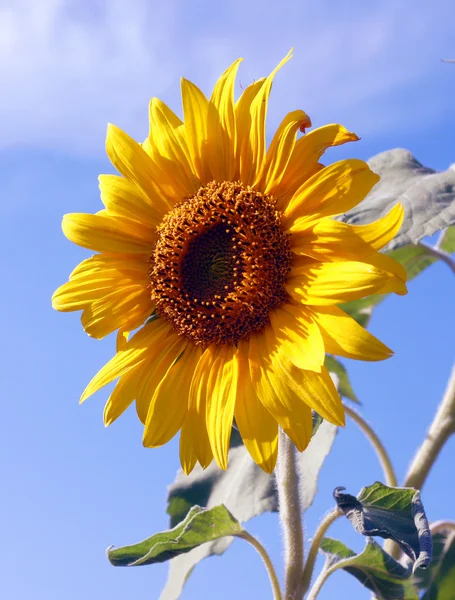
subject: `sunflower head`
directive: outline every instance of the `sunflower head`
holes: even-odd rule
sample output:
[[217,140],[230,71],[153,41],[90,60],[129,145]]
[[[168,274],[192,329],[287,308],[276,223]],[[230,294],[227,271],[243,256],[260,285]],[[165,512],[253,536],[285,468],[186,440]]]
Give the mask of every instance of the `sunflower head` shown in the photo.
[[158,239],[151,260],[150,275],[152,299],[159,313],[171,323],[174,329],[197,345],[220,344],[233,344],[264,328],[268,321],[270,311],[284,303],[287,297],[284,286],[291,264],[290,236],[285,234],[281,225],[281,217],[274,200],[248,186],[244,186],[239,182],[218,182],[213,181],[199,189],[196,195],[176,205],[164,218],[158,229]]
[[214,459],[225,469],[233,418],[253,459],[268,473],[274,469],[278,448],[278,427],[282,428],[300,450],[305,450],[312,435],[311,409],[338,426],[345,422],[341,400],[324,365],[325,353],[366,360],[382,360],[392,352],[342,311],[338,304],[378,293],[406,293],[404,268],[379,251],[396,235],[404,215],[401,205],[371,225],[353,226],[334,219],[359,203],[379,179],[362,160],[351,159],[326,167],[319,162],[326,148],[359,139],[340,125],[328,125],[303,134],[312,123],[301,109],[285,115],[267,149],[265,127],[268,99],[275,74],[290,57],[290,52],[270,75],[249,85],[235,101],[234,91],[238,60],[221,75],[209,99],[188,80],[182,80],[183,121],[157,98],[150,102],[150,126],[148,138],[140,145],[116,127],[109,125],[106,145],[109,158],[121,175],[100,175],[101,198],[105,208],[96,214],[66,214],[62,230],[70,240],[96,253],[78,265],[67,282],[54,293],[53,304],[58,311],[82,310],[82,324],[87,333],[97,339],[118,331],[117,353],[89,383],[82,400],[113,380],[118,380],[105,407],[105,424],[110,424],[135,400],[138,416],[144,424],[144,445],[152,447],[166,443],[180,431],[180,451],[183,468],[188,473],[198,461],[204,468]]

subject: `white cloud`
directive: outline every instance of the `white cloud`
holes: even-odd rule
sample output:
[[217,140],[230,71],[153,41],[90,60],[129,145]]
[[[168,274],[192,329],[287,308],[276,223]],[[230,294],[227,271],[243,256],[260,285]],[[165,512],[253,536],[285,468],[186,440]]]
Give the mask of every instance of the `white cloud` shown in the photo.
[[133,126],[140,108],[145,122],[151,80],[158,92],[163,91],[173,79],[173,66],[169,56],[161,51],[174,22],[173,12],[165,2],[152,18],[145,2],[132,2],[134,10],[129,10],[128,3],[115,0],[105,4],[68,3],[61,0],[40,0],[40,2],[18,1],[3,13],[0,22],[0,39],[4,39],[0,51],[0,78],[4,92],[0,97],[0,118],[6,125],[6,139],[3,144],[67,145],[82,149],[86,146],[102,141],[106,120],[123,120],[125,126]]
[[[293,44],[296,48],[295,58],[280,75],[271,105],[270,125],[275,125],[283,111],[304,107],[316,122],[339,120],[363,133],[383,131],[396,126],[409,127],[419,120],[419,126],[430,126],[436,106],[441,115],[453,109],[446,83],[441,79],[439,57],[450,54],[452,0],[435,0],[430,6],[425,2],[385,0],[377,4],[331,0],[315,3],[285,0],[280,3],[266,3],[261,0],[232,0],[228,3],[193,0],[154,1],[146,0],[11,0],[8,6],[0,4],[0,79],[3,91],[0,95],[1,146],[46,146],[69,152],[98,153],[102,151],[106,121],[114,122],[138,138],[145,136],[149,95],[158,95],[179,111],[178,80],[180,75],[192,78],[207,92],[219,73],[238,55],[246,56],[239,77],[243,84],[268,73]],[[446,65],[444,77],[451,79]]]

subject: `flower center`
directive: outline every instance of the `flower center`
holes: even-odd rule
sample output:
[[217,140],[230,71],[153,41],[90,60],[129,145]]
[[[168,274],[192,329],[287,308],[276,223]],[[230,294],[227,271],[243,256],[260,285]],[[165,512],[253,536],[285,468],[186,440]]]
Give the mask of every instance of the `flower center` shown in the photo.
[[269,321],[269,312],[284,302],[287,296],[283,286],[290,267],[291,251],[289,241],[281,226],[281,218],[273,199],[237,182],[212,183],[198,190],[195,196],[178,204],[164,218],[158,229],[158,239],[151,260],[150,276],[152,298],[160,315],[168,319],[178,334],[183,335],[198,345],[234,343],[262,329]]

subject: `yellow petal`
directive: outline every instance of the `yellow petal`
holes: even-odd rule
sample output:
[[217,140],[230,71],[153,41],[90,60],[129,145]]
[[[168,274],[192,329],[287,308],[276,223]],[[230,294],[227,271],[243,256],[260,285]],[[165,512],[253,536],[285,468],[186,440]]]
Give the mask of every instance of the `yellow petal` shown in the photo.
[[131,369],[145,360],[154,349],[161,344],[164,338],[170,331],[169,324],[162,319],[158,319],[153,322],[146,325],[132,337],[130,341],[126,344],[125,349],[117,353],[95,376],[88,385],[81,397],[82,402],[104,386],[125,374]]
[[334,305],[330,307],[318,307],[318,309],[312,311],[314,319],[320,328],[324,342],[325,348],[328,353],[353,359],[369,361],[374,361],[383,360],[390,357],[393,353],[390,349],[374,336],[362,327],[353,319],[342,310]]
[[134,254],[121,256],[105,254],[96,254],[78,264],[70,275],[70,279],[87,280],[94,278],[110,280],[115,273],[119,277],[136,281],[144,281],[147,276],[149,268],[149,258]]
[[180,456],[183,470],[187,473],[191,471],[195,464],[194,456],[204,469],[211,463],[213,456],[207,431],[206,418],[207,390],[207,383],[212,364],[216,358],[219,350],[219,346],[209,346],[203,353],[196,366],[190,387],[188,413],[181,431],[180,442]]
[[375,253],[374,248],[355,233],[353,227],[339,221],[325,219],[299,234],[292,235],[291,242],[293,252],[299,256],[307,256],[313,258],[318,261],[335,261],[360,260]]
[[234,345],[222,345],[219,350],[211,368],[207,384],[207,399],[206,418],[208,435],[214,458],[222,470],[227,468],[228,453],[238,384],[238,363],[235,355],[236,349]]
[[296,140],[297,131],[303,127],[311,127],[311,122],[307,114],[301,110],[296,110],[286,115],[274,136],[268,149],[265,162],[262,171],[258,175],[254,185],[265,193],[273,195],[275,189],[280,183],[286,171]]
[[307,446],[311,438],[312,430],[312,420],[311,411],[299,395],[287,383],[280,367],[269,358],[269,350],[263,333],[254,335],[249,338],[249,360],[250,376],[259,399],[297,447],[299,451],[303,451]]
[[[241,181],[245,184],[252,184],[262,169],[265,160],[266,152],[266,118],[268,106],[268,101],[274,77],[278,71],[292,56],[292,49],[277,66],[268,77],[255,88],[245,97],[244,106],[236,112],[237,124],[238,132],[242,127],[248,134],[242,138],[242,144],[240,149],[240,153],[245,155],[246,160],[242,161],[240,167],[240,171]],[[249,116],[245,115],[248,110]]]
[[160,171],[148,154],[143,149],[139,144],[124,132],[110,123],[107,130],[106,147],[106,151],[114,167],[128,180],[136,185],[141,191],[158,213],[165,214],[172,206],[172,202],[169,202],[160,186]]
[[251,104],[261,89],[265,82],[265,78],[261,78],[248,86],[241,95],[235,105],[236,132],[237,136],[236,143],[236,170],[234,180],[238,179],[245,183],[252,183],[254,174],[251,169],[253,158],[249,137],[249,133],[251,128]]
[[376,251],[374,254],[364,259],[363,262],[367,263],[378,269],[392,273],[395,277],[401,281],[401,294],[404,295],[407,293],[406,283],[407,279],[407,271],[403,265],[391,257]]
[[125,254],[151,254],[156,237],[155,230],[144,225],[131,221],[127,221],[117,217],[80,213],[70,213],[63,216],[62,226],[63,234],[71,241],[83,247],[99,252],[105,252]]
[[376,251],[382,248],[395,237],[399,230],[404,216],[404,211],[402,205],[397,205],[384,217],[368,225],[351,225],[330,219],[324,219],[308,229],[293,235],[291,241],[293,252],[298,255],[307,256],[323,261],[352,260],[360,260],[376,254]]
[[188,345],[183,352],[171,365],[155,390],[148,412],[144,430],[143,443],[145,447],[157,447],[163,445],[173,438],[183,425],[188,409],[188,402],[189,390],[194,369],[202,353],[199,347]]
[[295,300],[311,305],[328,306],[362,298],[374,294],[395,292],[400,295],[407,294],[406,286],[403,281],[391,273],[364,262],[349,261],[338,263],[314,263],[306,266],[293,269],[285,287],[288,292]]
[[141,368],[141,364],[137,367],[132,369],[119,379],[104,408],[104,422],[106,427],[112,424],[132,403],[135,397],[138,381],[138,374]]
[[181,84],[182,102],[183,106],[185,129],[185,134],[193,166],[193,170],[198,176],[202,184],[208,183],[212,178],[207,158],[207,149],[206,145],[208,137],[207,125],[208,119],[209,101],[198,87],[182,77]]
[[210,169],[214,179],[218,181],[232,181],[235,170],[235,158],[236,128],[234,102],[234,88],[237,71],[242,59],[238,59],[221,75],[214,88],[210,101],[208,116],[208,139],[210,150],[208,157],[210,161]]
[[115,175],[99,175],[99,186],[101,194],[101,199],[107,210],[109,215],[116,216],[131,220],[154,227],[158,226],[162,218],[162,213],[155,208],[144,196],[134,184],[123,177]]
[[274,78],[276,74],[285,63],[289,61],[292,56],[292,48],[288,53],[267,78],[252,102],[250,107],[251,113],[251,127],[249,136],[252,159],[252,171],[251,175],[253,181],[261,170],[265,160],[266,152],[266,118],[268,107],[268,101]]
[[184,472],[187,476],[192,472],[197,462],[197,456],[194,448],[192,444],[188,439],[188,435],[182,437],[183,429],[181,430],[179,447],[180,461]]
[[122,328],[130,330],[135,329],[143,324],[145,320],[149,317],[153,307],[146,286],[130,286],[129,288],[116,290],[107,292],[100,298],[87,305],[82,314],[81,321],[85,331],[91,336],[97,339],[101,339],[118,329]]
[[139,327],[152,312],[153,307],[148,289],[149,282],[148,275],[148,259],[136,254],[131,258],[121,258],[117,256],[96,255],[80,263],[70,276],[70,281],[58,288],[52,297],[53,307],[57,310],[63,311],[84,310],[82,322],[88,334],[100,338],[119,328],[126,329]]
[[162,179],[161,184],[167,195],[175,200],[181,199],[193,195],[201,185],[193,169],[190,154],[183,132],[184,128],[180,120],[160,99],[152,98],[149,107],[150,130],[148,140],[142,145],[160,170]]
[[394,238],[400,230],[404,217],[404,207],[400,204],[396,204],[385,216],[370,224],[362,225],[353,225],[351,226],[355,233],[376,250],[380,250]]
[[128,341],[129,335],[129,331],[123,331],[119,330],[117,334],[116,343],[116,352],[118,352],[121,350],[125,349],[126,344]]
[[326,167],[311,177],[297,190],[284,211],[287,226],[292,234],[305,230],[320,219],[344,213],[352,208],[362,201],[375,184],[379,181],[379,176],[371,171],[366,162],[356,159],[347,159]]
[[240,341],[237,357],[239,372],[239,380],[235,408],[235,420],[245,446],[256,463],[267,473],[272,473],[275,467],[278,448],[278,426],[276,421],[259,400],[255,392],[249,371],[248,354],[248,343]]
[[112,278],[81,280],[75,279],[68,282],[59,287],[54,293],[52,297],[52,305],[55,310],[66,312],[84,309],[89,304],[107,294],[113,289],[113,283],[117,279]]
[[142,423],[146,423],[149,410],[156,390],[164,378],[169,369],[184,350],[187,344],[187,340],[178,336],[171,329],[172,333],[158,347],[151,349],[147,358],[147,362],[143,368],[144,375],[141,379],[137,392],[136,399],[136,409],[138,416]]
[[339,426],[344,426],[345,422],[344,408],[337,390],[326,368],[322,368],[320,373],[301,370],[294,367],[292,371],[283,374],[287,384],[301,397],[306,404],[314,410],[322,417],[332,423]]
[[313,319],[309,310],[303,306],[288,303],[270,313],[270,319],[271,327],[267,327],[265,331],[269,345],[270,357],[274,364],[276,360],[283,365],[291,362],[299,368],[313,370],[319,372],[325,360],[325,349],[320,331]]
[[337,124],[330,124],[313,130],[307,134],[298,139],[296,143],[286,170],[280,183],[274,190],[274,196],[279,199],[278,204],[279,209],[284,209],[286,198],[290,198],[295,191],[308,179],[312,176],[315,168],[326,149],[332,146],[336,146],[347,142],[359,140],[358,136]]

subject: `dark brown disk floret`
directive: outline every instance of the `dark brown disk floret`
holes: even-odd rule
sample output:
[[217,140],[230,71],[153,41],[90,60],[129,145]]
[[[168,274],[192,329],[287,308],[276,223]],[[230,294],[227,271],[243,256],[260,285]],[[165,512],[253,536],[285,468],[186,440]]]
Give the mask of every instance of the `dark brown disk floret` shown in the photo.
[[262,329],[268,322],[270,311],[282,304],[287,299],[283,284],[290,269],[290,243],[282,228],[280,215],[273,199],[237,182],[212,183],[199,189],[195,196],[180,203],[166,215],[158,229],[158,240],[151,260],[150,277],[152,298],[160,315],[171,323],[178,334],[183,335],[198,345],[234,343]]

